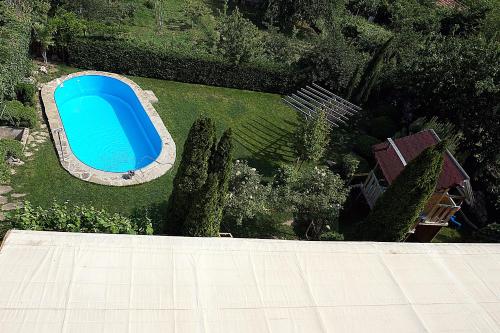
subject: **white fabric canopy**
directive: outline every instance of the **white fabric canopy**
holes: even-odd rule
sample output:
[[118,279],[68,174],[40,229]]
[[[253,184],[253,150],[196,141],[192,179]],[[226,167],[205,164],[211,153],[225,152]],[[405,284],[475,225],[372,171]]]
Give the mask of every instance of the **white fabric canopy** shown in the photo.
[[11,231],[6,238],[0,253],[0,332],[232,332],[500,332],[500,245],[486,244],[446,244],[322,242],[216,238],[196,238]]

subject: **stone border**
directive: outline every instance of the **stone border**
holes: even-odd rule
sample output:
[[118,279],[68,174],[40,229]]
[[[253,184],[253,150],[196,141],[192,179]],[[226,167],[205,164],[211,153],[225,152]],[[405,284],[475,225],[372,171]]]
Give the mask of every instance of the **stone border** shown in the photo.
[[[176,151],[175,144],[170,134],[163,123],[159,115],[151,103],[151,93],[143,91],[136,83],[129,79],[113,73],[94,71],[83,71],[63,76],[44,84],[41,90],[41,96],[44,107],[44,111],[47,117],[55,147],[57,151],[61,165],[72,175],[82,180],[103,185],[116,186],[126,186],[139,184],[151,181],[163,175],[173,166],[176,156]],[[162,141],[162,149],[159,156],[155,161],[143,168],[135,170],[135,175],[130,179],[125,179],[126,173],[107,172],[90,167],[79,160],[73,153],[70,147],[55,100],[54,95],[56,88],[66,80],[85,75],[97,75],[111,77],[119,80],[131,87],[151,120]]]

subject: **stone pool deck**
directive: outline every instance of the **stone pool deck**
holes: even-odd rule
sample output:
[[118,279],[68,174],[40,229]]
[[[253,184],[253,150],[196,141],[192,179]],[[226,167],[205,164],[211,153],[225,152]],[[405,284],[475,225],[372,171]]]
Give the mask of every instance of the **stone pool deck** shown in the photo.
[[[96,71],[83,71],[64,76],[49,82],[42,87],[41,92],[41,96],[43,103],[44,111],[48,120],[50,130],[59,158],[61,165],[72,175],[82,180],[103,185],[116,186],[124,186],[135,185],[151,181],[163,175],[173,166],[176,156],[176,149],[175,144],[159,115],[151,103],[157,101],[156,97],[152,91],[146,91],[142,89],[133,81],[120,75],[112,73]],[[57,87],[66,80],[85,75],[98,75],[111,77],[119,80],[129,85],[137,96],[147,114],[150,118],[162,141],[162,151],[156,160],[147,166],[141,169],[135,170],[135,175],[130,179],[126,179],[126,173],[107,172],[95,169],[81,162],[73,153],[69,144],[54,97],[54,93]]]

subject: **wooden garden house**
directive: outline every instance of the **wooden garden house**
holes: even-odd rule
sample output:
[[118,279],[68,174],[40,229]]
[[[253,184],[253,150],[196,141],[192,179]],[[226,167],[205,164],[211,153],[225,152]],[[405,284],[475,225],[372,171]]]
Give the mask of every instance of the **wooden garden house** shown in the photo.
[[[459,210],[464,201],[472,202],[472,193],[469,177],[451,153],[445,152],[443,168],[438,181],[435,192],[427,204],[415,226],[409,232],[408,239],[424,242],[431,241],[443,226],[447,226],[451,217]],[[376,166],[368,175],[362,186],[362,192],[369,206],[373,208],[377,199],[402,171],[410,160],[416,157],[426,148],[439,142],[439,138],[433,130],[425,130],[418,133],[397,139],[388,139],[384,142],[373,146],[372,150],[376,161]]]

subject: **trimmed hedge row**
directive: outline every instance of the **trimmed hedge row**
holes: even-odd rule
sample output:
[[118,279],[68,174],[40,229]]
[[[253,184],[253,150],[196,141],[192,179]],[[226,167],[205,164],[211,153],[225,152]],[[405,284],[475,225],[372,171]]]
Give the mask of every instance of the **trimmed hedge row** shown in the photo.
[[149,45],[136,45],[124,40],[106,40],[87,38],[79,38],[70,44],[68,50],[69,57],[68,61],[70,65],[80,68],[108,71],[125,74],[191,83],[195,83],[241,89],[279,93],[287,93],[295,88],[295,80],[290,69],[286,68],[267,65],[243,64],[238,65],[227,63],[222,60],[205,56],[205,58],[177,54]]

